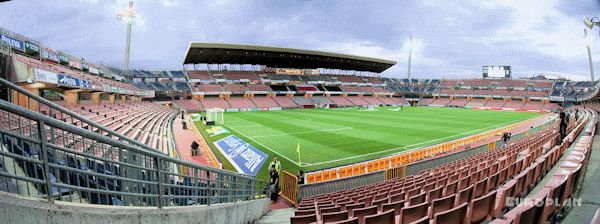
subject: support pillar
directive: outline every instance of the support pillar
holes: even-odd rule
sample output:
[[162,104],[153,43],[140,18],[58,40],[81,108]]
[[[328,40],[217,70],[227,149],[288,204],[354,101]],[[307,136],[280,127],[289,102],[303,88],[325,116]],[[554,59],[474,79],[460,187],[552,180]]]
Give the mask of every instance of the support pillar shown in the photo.
[[108,95],[108,99],[110,104],[114,104],[115,103],[116,95],[116,94],[111,93]]
[[99,92],[94,92],[92,93],[91,94],[91,99],[93,103],[97,105],[101,104],[101,94],[103,93]]
[[[13,103],[20,106],[24,108],[27,108],[31,110],[36,111],[38,110],[38,105],[37,101],[33,100],[28,100],[28,97],[16,91],[12,91],[12,103]],[[30,85],[26,85],[20,86],[29,92],[35,95],[39,96],[40,94],[40,89],[33,85],[36,85],[34,84]]]
[[64,100],[66,104],[72,106],[77,104],[79,100],[79,94],[78,96],[79,90],[68,90],[64,92]]
[[123,103],[127,101],[127,96],[125,95],[121,95],[120,98],[121,102]]

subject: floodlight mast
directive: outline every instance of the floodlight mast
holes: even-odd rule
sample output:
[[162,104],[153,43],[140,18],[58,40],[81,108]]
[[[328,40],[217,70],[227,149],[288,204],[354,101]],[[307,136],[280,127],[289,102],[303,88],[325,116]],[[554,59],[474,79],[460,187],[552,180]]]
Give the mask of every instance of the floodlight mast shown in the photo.
[[410,81],[411,77],[411,68],[412,54],[413,42],[413,38],[411,34],[409,41],[409,47],[408,64],[407,77]]
[[[125,59],[124,68],[127,76],[130,76],[130,70],[129,66],[130,56],[131,34],[132,30],[132,25],[134,21],[136,15],[134,14],[136,13],[133,7],[133,1],[130,1],[127,9],[119,12],[117,14],[117,19],[121,21],[123,21],[127,23],[127,34],[126,38]],[[130,78],[132,77],[127,77]]]
[[[592,60],[591,51],[591,41],[593,37],[591,36],[588,37],[587,29],[584,29],[584,38],[590,38],[588,42],[586,44],[588,56],[588,60],[589,66],[590,71],[591,81],[595,81],[594,78],[593,64]],[[583,20],[583,21],[587,28],[591,29],[595,26],[600,26],[600,19],[597,17],[590,18],[586,17]]]

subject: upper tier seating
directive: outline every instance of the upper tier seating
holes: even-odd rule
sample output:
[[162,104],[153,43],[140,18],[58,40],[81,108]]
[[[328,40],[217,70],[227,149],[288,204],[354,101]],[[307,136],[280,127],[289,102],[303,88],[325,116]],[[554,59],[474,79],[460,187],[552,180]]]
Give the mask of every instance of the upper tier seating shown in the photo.
[[226,91],[236,93],[243,93],[245,90],[245,86],[241,84],[223,84],[223,89]]
[[31,68],[36,68],[51,72],[60,73],[76,78],[84,80],[91,81],[93,89],[98,90],[104,90],[101,84],[110,85],[116,87],[124,88],[134,90],[139,90],[135,85],[114,80],[105,78],[100,76],[89,73],[82,71],[77,70],[61,65],[47,62],[21,55],[17,54],[12,54],[13,60],[21,62]]
[[290,97],[284,96],[277,96],[273,99],[283,108],[294,108],[298,107],[298,103],[297,105]]
[[188,71],[187,73],[190,79],[210,80],[213,80],[213,78],[208,72],[198,71]]
[[222,92],[222,86],[218,84],[197,84],[199,85],[192,86],[192,91],[199,92]]
[[279,106],[271,97],[265,96],[256,96],[253,98],[252,99],[257,107],[262,108],[270,108],[279,107]]
[[249,92],[250,91],[271,91],[271,88],[270,87],[266,85],[257,84],[255,85],[248,85],[246,86]]
[[260,79],[257,74],[253,73],[243,72],[225,72],[224,74],[224,78],[228,80],[239,80],[246,79],[250,81],[255,81],[260,80]]

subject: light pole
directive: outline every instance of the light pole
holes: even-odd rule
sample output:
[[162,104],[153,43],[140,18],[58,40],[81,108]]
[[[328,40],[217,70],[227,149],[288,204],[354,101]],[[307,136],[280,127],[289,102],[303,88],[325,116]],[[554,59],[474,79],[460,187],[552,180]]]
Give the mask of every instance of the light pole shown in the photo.
[[591,81],[595,81],[594,76],[593,64],[592,60],[591,49],[592,39],[592,35],[588,36],[587,29],[584,29],[584,38],[586,39],[586,43],[588,58],[589,68],[591,77]]
[[[593,64],[592,60],[591,51],[591,47],[593,38],[592,35],[588,36],[587,29],[584,29],[584,37],[586,40],[587,49],[589,66],[591,78],[591,81],[595,81],[594,78]],[[600,19],[597,17],[590,18],[586,17],[583,20],[584,24],[590,29],[593,29],[594,26],[600,26]]]
[[408,64],[407,77],[410,81],[411,77],[411,66],[412,54],[413,42],[413,38],[411,34],[409,41],[409,47]]
[[126,72],[126,75],[130,76],[129,67],[130,50],[131,40],[132,24],[133,24],[135,17],[135,11],[133,7],[133,1],[130,1],[127,9],[119,12],[117,14],[117,19],[121,21],[123,21],[127,23],[127,35],[126,40],[125,57],[125,61],[124,68]]

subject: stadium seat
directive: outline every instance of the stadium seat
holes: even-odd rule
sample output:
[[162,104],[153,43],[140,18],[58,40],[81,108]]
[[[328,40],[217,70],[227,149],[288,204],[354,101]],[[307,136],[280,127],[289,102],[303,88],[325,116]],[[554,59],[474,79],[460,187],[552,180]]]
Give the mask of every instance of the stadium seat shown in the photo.
[[396,201],[398,202],[385,203],[382,207],[382,211],[385,212],[389,210],[394,210],[395,214],[396,215],[400,215],[401,210],[404,206],[404,201]]
[[360,223],[364,223],[364,219],[366,215],[367,216],[377,214],[377,206],[371,206],[369,207],[353,209],[353,217],[358,218],[359,222]]
[[331,222],[327,224],[359,224],[359,219],[357,218],[353,218],[349,219],[335,222]]
[[430,217],[433,217],[433,215],[442,211],[445,211],[453,208],[455,204],[456,196],[457,195],[453,194],[445,197],[433,200],[429,209],[428,213]]
[[311,214],[313,215],[298,216],[294,216],[290,218],[291,224],[310,224],[316,222],[317,222],[317,218],[316,214]]
[[403,224],[407,224],[420,219],[424,217],[428,216],[428,203],[424,202],[425,203],[414,205],[408,206],[401,209],[401,213],[400,217],[401,221],[400,223]]
[[348,212],[346,211],[338,211],[340,212],[322,213],[322,221],[325,222],[331,222],[342,221],[348,219]]
[[433,223],[434,224],[455,224],[470,223],[469,217],[467,216],[468,204],[466,202],[452,209],[444,211],[439,212],[434,214]]
[[395,215],[394,211],[390,211],[380,213],[372,215],[365,216],[365,224],[394,224],[395,222]]
[[496,191],[493,191],[481,197],[476,198],[471,202],[470,211],[470,215],[471,223],[479,223],[493,219],[494,210],[496,195]]

